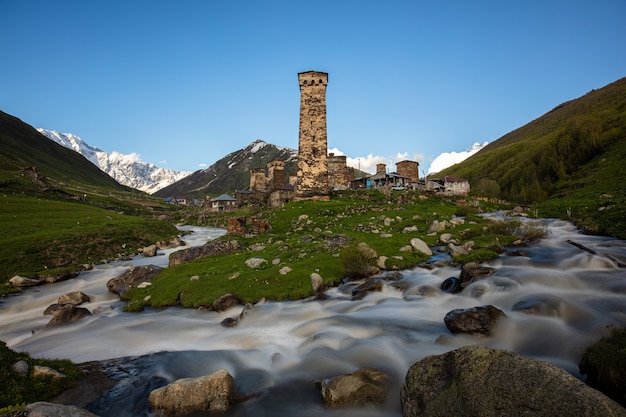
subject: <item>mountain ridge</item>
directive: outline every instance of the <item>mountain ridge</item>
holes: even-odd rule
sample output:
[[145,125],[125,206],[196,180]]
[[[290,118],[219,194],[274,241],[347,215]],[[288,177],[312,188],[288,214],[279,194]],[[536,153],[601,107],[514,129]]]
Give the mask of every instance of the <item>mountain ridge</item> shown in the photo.
[[188,176],[154,193],[155,196],[164,197],[182,195],[190,197],[202,198],[208,194],[232,193],[238,190],[248,189],[250,178],[250,170],[254,168],[265,168],[268,162],[277,159],[285,162],[285,176],[295,173],[297,161],[297,150],[290,148],[277,146],[258,139],[245,147],[226,155],[207,168],[196,171]]
[[49,139],[82,155],[87,159],[121,184],[152,194],[157,191],[183,178],[192,173],[185,171],[177,171],[165,168],[161,168],[149,163],[141,161],[136,153],[126,155],[115,151],[109,153],[87,143],[79,136],[69,133],[62,133],[52,130],[37,128],[36,130]]

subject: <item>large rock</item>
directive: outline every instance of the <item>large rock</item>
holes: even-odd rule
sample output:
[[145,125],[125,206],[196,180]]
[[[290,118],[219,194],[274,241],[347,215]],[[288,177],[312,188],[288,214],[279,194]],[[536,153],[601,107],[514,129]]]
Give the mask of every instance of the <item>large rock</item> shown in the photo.
[[55,379],[66,378],[66,375],[59,371],[49,367],[44,366],[34,365],[32,373],[34,377],[51,377]]
[[456,309],[448,312],[444,318],[444,322],[448,329],[454,334],[462,333],[477,336],[485,336],[490,335],[495,325],[500,318],[506,317],[505,313],[499,309],[491,305],[487,305],[464,309]]
[[231,254],[242,249],[241,243],[237,240],[232,239],[230,240],[219,240],[211,241],[202,246],[189,248],[171,253],[169,259],[169,266],[172,266],[185,263],[196,259],[204,257]]
[[51,327],[65,324],[73,322],[81,319],[85,317],[91,316],[90,311],[84,308],[68,305],[68,307],[61,309],[53,315],[52,319],[48,322],[47,326]]
[[170,417],[205,411],[218,413],[227,411],[230,407],[235,391],[235,382],[231,375],[223,368],[210,375],[197,378],[180,379],[164,387],[152,391],[149,396],[149,404],[151,408]]
[[179,237],[175,237],[168,240],[162,241],[160,241],[156,243],[157,248],[162,250],[167,249],[169,249],[181,246],[185,246],[185,242],[180,238]]
[[402,413],[404,417],[484,417],[488,416],[509,417],[525,416],[542,417],[569,417],[574,416],[597,417],[626,417],[626,410],[603,394],[589,387],[562,369],[543,361],[525,357],[516,353],[479,346],[467,346],[441,355],[430,356],[413,365],[407,373],[401,394]]
[[385,403],[389,388],[389,377],[382,372],[371,368],[363,368],[352,374],[340,375],[330,379],[322,380],[317,382],[318,387],[320,388],[324,404],[328,408],[337,408],[361,406],[376,405],[381,405]]
[[325,290],[325,284],[323,278],[319,273],[315,272],[312,272],[309,277],[311,283],[312,291],[316,294]]
[[71,405],[56,404],[45,402],[37,402],[27,405],[26,408],[28,417],[98,417],[98,416],[84,409]]
[[89,302],[90,300],[89,296],[80,291],[77,291],[69,293],[63,295],[58,298],[58,304],[70,304],[76,306],[81,304],[85,302]]
[[163,268],[153,265],[147,265],[145,266],[139,266],[131,268],[124,273],[112,279],[107,282],[107,287],[109,291],[118,294],[124,300],[123,294],[130,288],[135,287],[144,282],[151,282],[152,280]]

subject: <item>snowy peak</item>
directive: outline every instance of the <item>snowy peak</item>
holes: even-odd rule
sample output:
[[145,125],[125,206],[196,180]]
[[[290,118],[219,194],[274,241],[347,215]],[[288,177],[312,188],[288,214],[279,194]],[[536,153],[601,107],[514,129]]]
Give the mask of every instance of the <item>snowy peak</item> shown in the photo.
[[82,155],[87,159],[121,184],[146,192],[151,194],[187,176],[190,172],[181,172],[157,167],[152,164],[141,161],[138,153],[124,154],[115,151],[110,154],[98,148],[88,145],[81,137],[68,133],[60,133],[56,131],[37,128],[39,132],[48,138],[67,148],[71,149]]

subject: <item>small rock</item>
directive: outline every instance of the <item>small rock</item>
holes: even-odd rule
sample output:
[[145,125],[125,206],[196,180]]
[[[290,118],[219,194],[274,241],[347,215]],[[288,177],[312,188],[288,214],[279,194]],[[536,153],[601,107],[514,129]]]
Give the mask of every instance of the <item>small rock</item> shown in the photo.
[[154,244],[143,248],[142,251],[143,256],[146,257],[152,257],[156,256],[157,252],[157,246],[158,245]]
[[12,370],[23,376],[27,375],[29,367],[28,363],[23,360],[19,360],[21,361],[18,361],[12,365]]
[[[190,281],[196,281],[200,280],[200,276],[196,275],[194,275],[189,278]],[[138,288],[146,288],[144,287],[138,286]],[[151,283],[145,283],[146,284],[150,284],[151,286]],[[143,283],[139,285],[143,285],[144,283]]]
[[249,259],[245,261],[246,266],[250,267],[248,268],[256,269],[262,266],[263,264],[268,262],[267,260],[262,258],[256,257]]
[[417,226],[413,225],[414,226],[409,226],[404,228],[402,231],[402,233],[411,233],[418,232],[418,230]]
[[447,244],[453,235],[450,233],[444,233],[440,235],[439,240],[442,244]]
[[288,266],[283,266],[279,271],[279,272],[281,275],[285,275],[292,271],[292,270],[293,269]]
[[264,244],[259,242],[260,243],[257,243],[250,245],[249,249],[252,251],[261,251],[265,250],[266,246]]
[[275,258],[272,260],[272,264],[275,265],[279,265],[281,261],[280,258]]
[[413,249],[417,251],[421,252],[431,257],[433,253],[429,246],[422,240],[418,238],[414,238],[410,240],[410,244]]
[[39,285],[43,282],[39,279],[35,279],[22,276],[16,275],[9,280],[9,284],[15,287],[27,287]]
[[89,302],[90,300],[89,296],[80,291],[77,291],[69,293],[63,295],[58,298],[58,304],[70,304],[76,306],[81,304],[85,302]]
[[325,287],[324,281],[322,277],[319,273],[314,272],[310,274],[310,280],[313,292],[317,294],[318,293],[323,291]]
[[402,246],[399,250],[401,252],[409,252],[413,251],[413,247],[410,245],[404,245],[406,246]]
[[341,375],[328,379],[316,382],[320,389],[324,403],[327,408],[337,408],[367,406],[373,405],[378,406],[384,404],[388,395],[389,385],[389,377],[384,373],[378,370],[370,368],[363,368],[352,374]]
[[137,288],[142,289],[146,288],[152,285],[152,284],[153,283],[144,281],[144,282],[139,283],[137,286]]
[[211,309],[218,312],[224,311],[230,308],[240,304],[239,299],[232,294],[229,293],[222,296],[213,302]]
[[377,265],[380,269],[385,269],[386,267],[386,265],[385,264],[388,258],[387,256],[381,256],[378,258]]
[[67,376],[66,375],[54,369],[48,367],[35,365],[33,367],[33,377],[43,377],[50,376],[54,378],[64,378]]

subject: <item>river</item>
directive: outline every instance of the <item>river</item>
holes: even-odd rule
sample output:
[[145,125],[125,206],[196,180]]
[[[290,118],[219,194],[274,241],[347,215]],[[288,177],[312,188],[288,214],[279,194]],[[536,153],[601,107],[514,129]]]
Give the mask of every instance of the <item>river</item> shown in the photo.
[[[0,307],[0,339],[14,349],[28,352],[35,357],[68,358],[75,362],[109,359],[110,371],[121,382],[88,408],[102,417],[151,416],[146,400],[150,390],[179,378],[205,375],[225,367],[233,376],[242,395],[256,394],[253,398],[234,407],[228,416],[352,416],[356,410],[325,410],[313,381],[372,366],[389,374],[393,383],[386,406],[358,410],[358,415],[376,417],[401,416],[399,393],[405,373],[412,364],[428,355],[443,353],[464,345],[479,344],[513,351],[554,363],[579,378],[578,363],[585,347],[607,334],[609,328],[626,326],[626,269],[618,267],[616,259],[626,263],[626,242],[618,239],[578,234],[573,224],[558,220],[542,220],[549,228],[550,236],[535,245],[518,249],[523,256],[506,255],[485,264],[498,270],[492,277],[473,284],[458,295],[444,293],[438,288],[445,278],[458,275],[458,269],[448,267],[402,271],[403,279],[397,283],[388,282],[381,292],[368,293],[363,299],[353,300],[348,287],[327,290],[328,299],[323,301],[266,302],[260,305],[235,328],[224,328],[220,324],[224,318],[238,316],[241,306],[221,313],[178,308],[138,313],[122,313],[123,303],[107,291],[106,282],[131,266],[147,264],[166,265],[169,250],[154,258],[136,257],[131,261],[102,264],[70,281],[28,289],[21,295],[2,300]],[[442,320],[450,310],[493,304],[507,314],[490,337],[452,336]],[[42,312],[61,295],[72,291],[82,291],[91,297],[91,302],[83,305],[95,314],[76,323],[55,328],[44,327],[51,318]],[[224,234],[222,229],[189,228],[193,232],[185,237],[188,244],[199,244]],[[570,244],[569,239],[596,251],[595,255]]]

